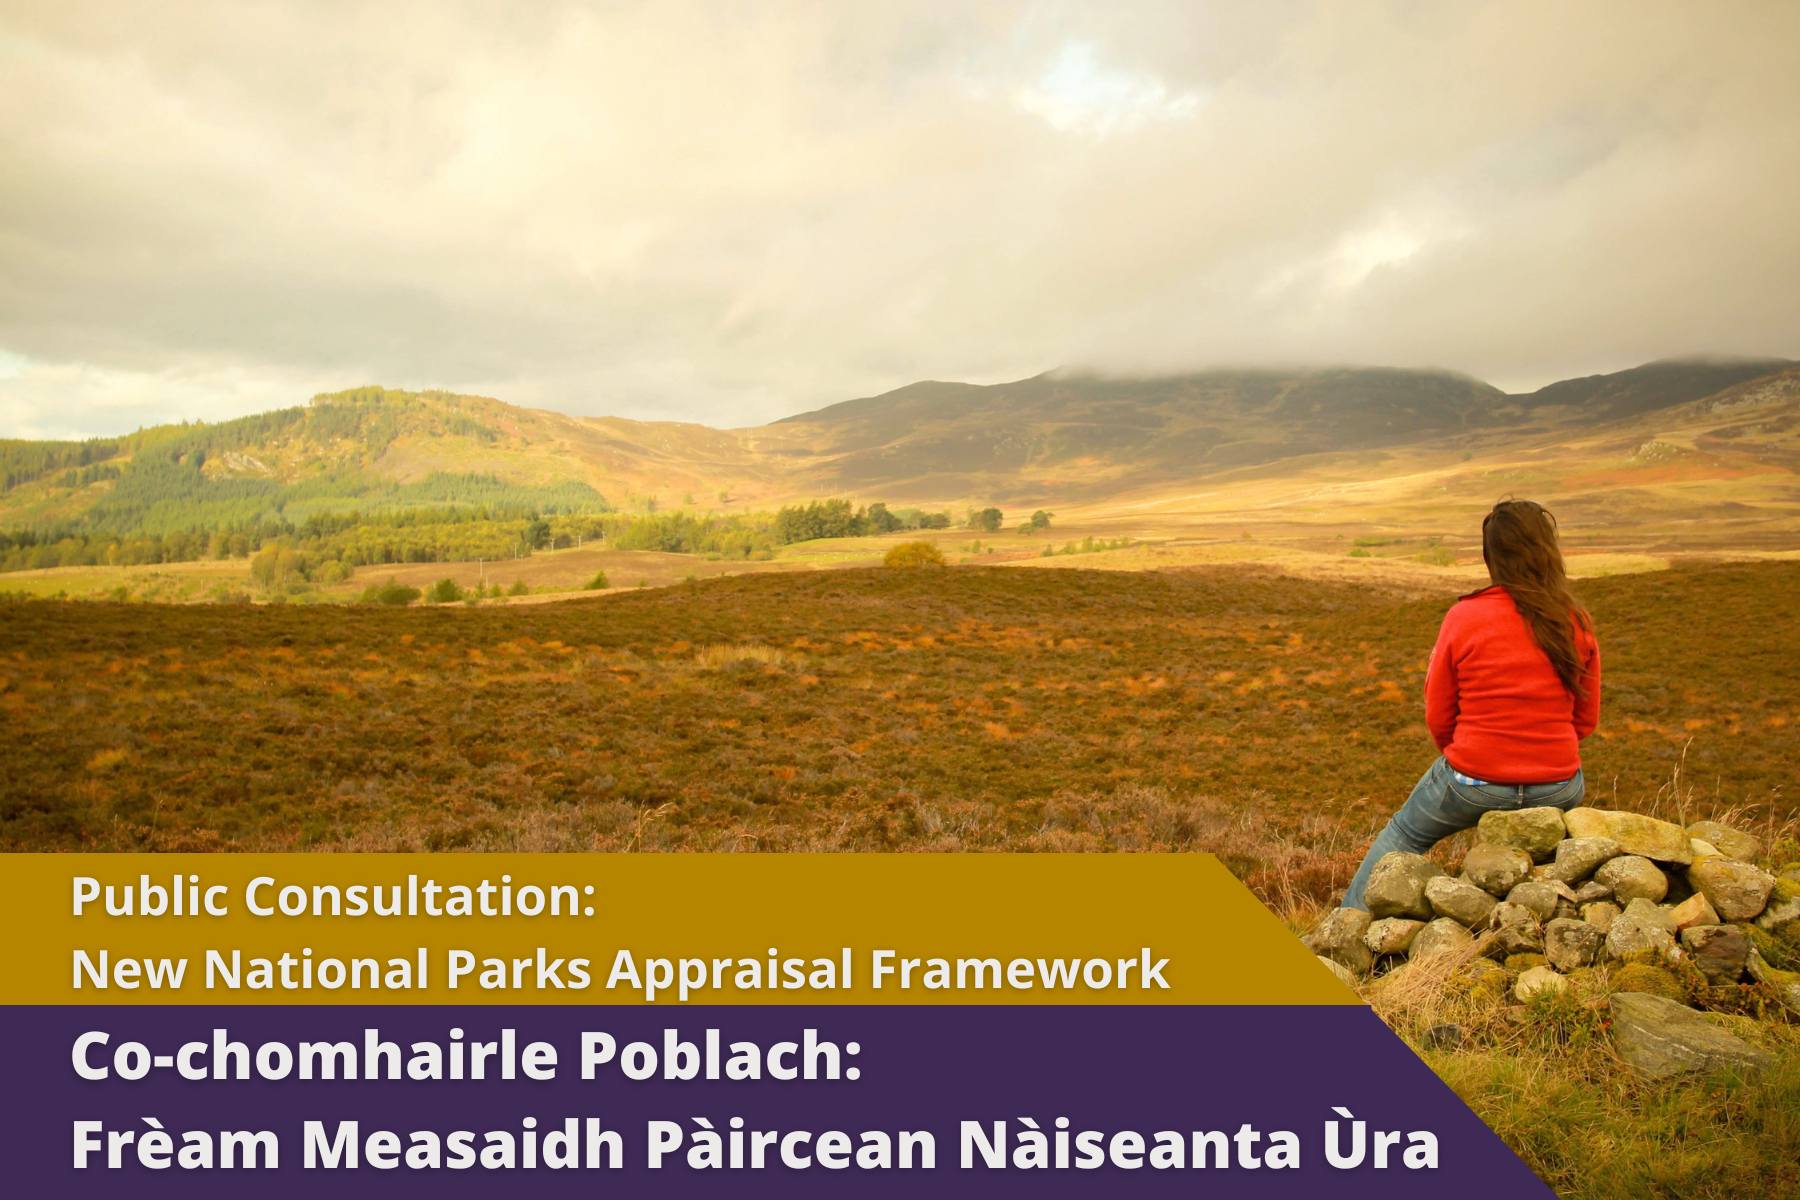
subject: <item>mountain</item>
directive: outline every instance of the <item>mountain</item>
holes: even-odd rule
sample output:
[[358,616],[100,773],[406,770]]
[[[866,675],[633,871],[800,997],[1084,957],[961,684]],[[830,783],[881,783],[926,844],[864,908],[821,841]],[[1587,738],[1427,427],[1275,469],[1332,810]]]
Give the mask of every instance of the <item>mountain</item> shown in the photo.
[[1445,371],[1331,368],[1311,370],[1237,369],[1136,380],[1062,371],[991,386],[927,382],[789,418],[757,432],[756,445],[780,449],[829,490],[920,498],[986,493],[997,499],[1090,497],[1131,484],[1184,478],[1326,450],[1376,446],[1502,425],[1522,412],[1517,401],[1482,381]]
[[1542,472],[1553,461],[1623,463],[1620,487],[1645,485],[1642,465],[1654,458],[1663,477],[1794,469],[1800,366],[1786,360],[1687,359],[1557,383],[1527,395],[1510,395],[1471,377],[1445,371],[1374,368],[1223,369],[1136,380],[1065,370],[992,386],[927,381],[744,430],[519,409],[492,398],[360,388],[317,397],[308,405],[220,423],[171,425],[89,442],[0,442],[0,533],[128,535],[289,525],[382,513],[388,522],[448,507],[510,515],[680,507],[706,509],[766,508],[799,498],[835,496],[909,503],[1091,504],[1130,495],[1172,494],[1245,478],[1297,478],[1328,467],[1341,480],[1380,474],[1398,462],[1438,464],[1526,457],[1544,488],[1562,485]]
[[1629,417],[1697,400],[1745,382],[1795,365],[1787,359],[1742,359],[1698,357],[1662,360],[1611,374],[1590,376],[1553,383],[1523,398],[1528,408],[1539,409],[1552,406],[1566,408],[1588,420],[1609,420]]

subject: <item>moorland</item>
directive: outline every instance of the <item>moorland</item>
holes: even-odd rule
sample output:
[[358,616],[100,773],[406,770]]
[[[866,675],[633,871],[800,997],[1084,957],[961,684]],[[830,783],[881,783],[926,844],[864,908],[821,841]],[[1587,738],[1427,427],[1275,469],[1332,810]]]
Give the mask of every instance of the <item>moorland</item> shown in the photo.
[[[0,844],[10,849],[1214,849],[1271,903],[1323,902],[1344,883],[1363,842],[1431,756],[1418,705],[1424,660],[1455,583],[1434,590],[1299,578],[1252,565],[1137,572],[969,567],[824,571],[739,576],[525,607],[199,606],[11,601],[0,612],[0,705],[10,735],[0,742]],[[1600,627],[1607,664],[1607,716],[1587,755],[1590,786],[1598,800],[1634,808],[1724,811],[1778,824],[1795,815],[1792,748],[1800,691],[1789,620],[1800,599],[1800,563],[1691,564],[1589,580],[1581,587]]]

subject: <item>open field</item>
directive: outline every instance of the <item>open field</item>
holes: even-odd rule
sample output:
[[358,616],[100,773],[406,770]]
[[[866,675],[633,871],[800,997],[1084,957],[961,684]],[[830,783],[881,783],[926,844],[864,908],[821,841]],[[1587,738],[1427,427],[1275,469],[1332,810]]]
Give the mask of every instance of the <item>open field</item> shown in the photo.
[[[1078,511],[1046,532],[939,530],[807,541],[780,547],[769,560],[720,559],[701,555],[607,549],[601,544],[481,561],[409,563],[358,567],[343,583],[317,585],[287,600],[295,603],[354,602],[369,585],[391,579],[423,589],[447,577],[464,588],[525,586],[532,594],[483,602],[504,603],[580,597],[597,572],[606,573],[610,591],[655,587],[723,576],[876,566],[891,547],[904,540],[930,540],[952,564],[1061,569],[1141,571],[1228,565],[1257,565],[1295,576],[1436,591],[1477,587],[1485,577],[1477,539],[1443,524],[1300,519],[1253,512],[1138,512],[1124,505]],[[0,573],[0,595],[50,599],[147,601],[157,603],[264,602],[269,596],[253,582],[247,558],[147,565],[61,567]],[[1795,560],[1800,551],[1740,546],[1720,530],[1709,541],[1700,529],[1683,544],[1652,551],[1626,537],[1573,539],[1567,561],[1573,578],[1665,569],[1676,561]],[[1467,528],[1479,530],[1478,513]]]
[[[1346,879],[1355,851],[1430,758],[1416,695],[1439,613],[1459,587],[1383,589],[1240,567],[1160,572],[982,569],[829,571],[729,578],[549,605],[414,609],[10,603],[0,630],[0,708],[11,734],[0,745],[0,842],[11,848],[917,848],[1216,849],[1269,900],[1323,901]],[[1800,602],[1800,563],[1695,566],[1588,582],[1607,657],[1609,711],[1588,759],[1593,796],[1604,803],[1748,809],[1774,820],[1791,816],[1800,677],[1785,616]]]

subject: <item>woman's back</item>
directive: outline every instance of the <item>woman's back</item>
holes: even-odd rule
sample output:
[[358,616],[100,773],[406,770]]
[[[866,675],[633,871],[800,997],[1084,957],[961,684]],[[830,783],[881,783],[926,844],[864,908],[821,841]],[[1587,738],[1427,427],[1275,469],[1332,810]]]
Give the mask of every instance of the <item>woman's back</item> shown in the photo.
[[1582,665],[1580,700],[1570,693],[1505,588],[1496,585],[1461,599],[1446,615],[1429,666],[1426,684],[1426,716],[1433,738],[1452,767],[1466,775],[1496,783],[1534,783],[1566,779],[1580,769],[1579,740],[1593,731],[1599,714],[1600,662],[1596,639],[1583,621],[1574,622],[1575,646]]

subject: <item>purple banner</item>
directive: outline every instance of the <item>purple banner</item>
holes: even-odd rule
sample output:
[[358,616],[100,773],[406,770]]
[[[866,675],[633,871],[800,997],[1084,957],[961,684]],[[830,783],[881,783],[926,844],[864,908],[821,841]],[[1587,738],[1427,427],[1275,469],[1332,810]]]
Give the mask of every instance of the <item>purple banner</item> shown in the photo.
[[[1063,1196],[1400,1197],[1523,1198],[1551,1193],[1370,1011],[1360,1007],[938,1007],[452,1008],[387,1006],[358,1008],[8,1008],[15,1053],[4,1090],[9,1190],[18,1195],[173,1197],[428,1195],[659,1196]],[[297,1079],[296,1042],[349,1042],[364,1073],[405,1072],[409,1044],[496,1041],[510,1028],[517,1044],[484,1062],[483,1080]],[[462,1152],[479,1160],[486,1130],[506,1131],[515,1157],[534,1139],[535,1168],[377,1168],[372,1161],[404,1161],[413,1130],[478,1132]],[[663,1071],[728,1070],[732,1042],[755,1043],[763,1052],[739,1055],[738,1069],[816,1071],[818,1079],[663,1079]],[[179,1158],[268,1162],[268,1141],[211,1137],[183,1145],[187,1132],[271,1131],[277,1167],[184,1169]],[[552,1080],[493,1078],[508,1061],[523,1075],[529,1042],[548,1043],[557,1060]],[[198,1042],[185,1058],[189,1073],[288,1068],[288,1079],[183,1079],[181,1046]],[[87,1031],[104,1031],[80,1053],[87,1070],[143,1074],[141,1079],[81,1079],[72,1052]],[[595,1077],[582,1079],[584,1032],[611,1035],[587,1044]],[[359,1162],[357,1168],[306,1166],[309,1143],[318,1161]],[[428,1136],[413,1153],[457,1155]],[[708,1063],[707,1030],[718,1030],[720,1057]],[[723,1168],[702,1166],[714,1144]]]

